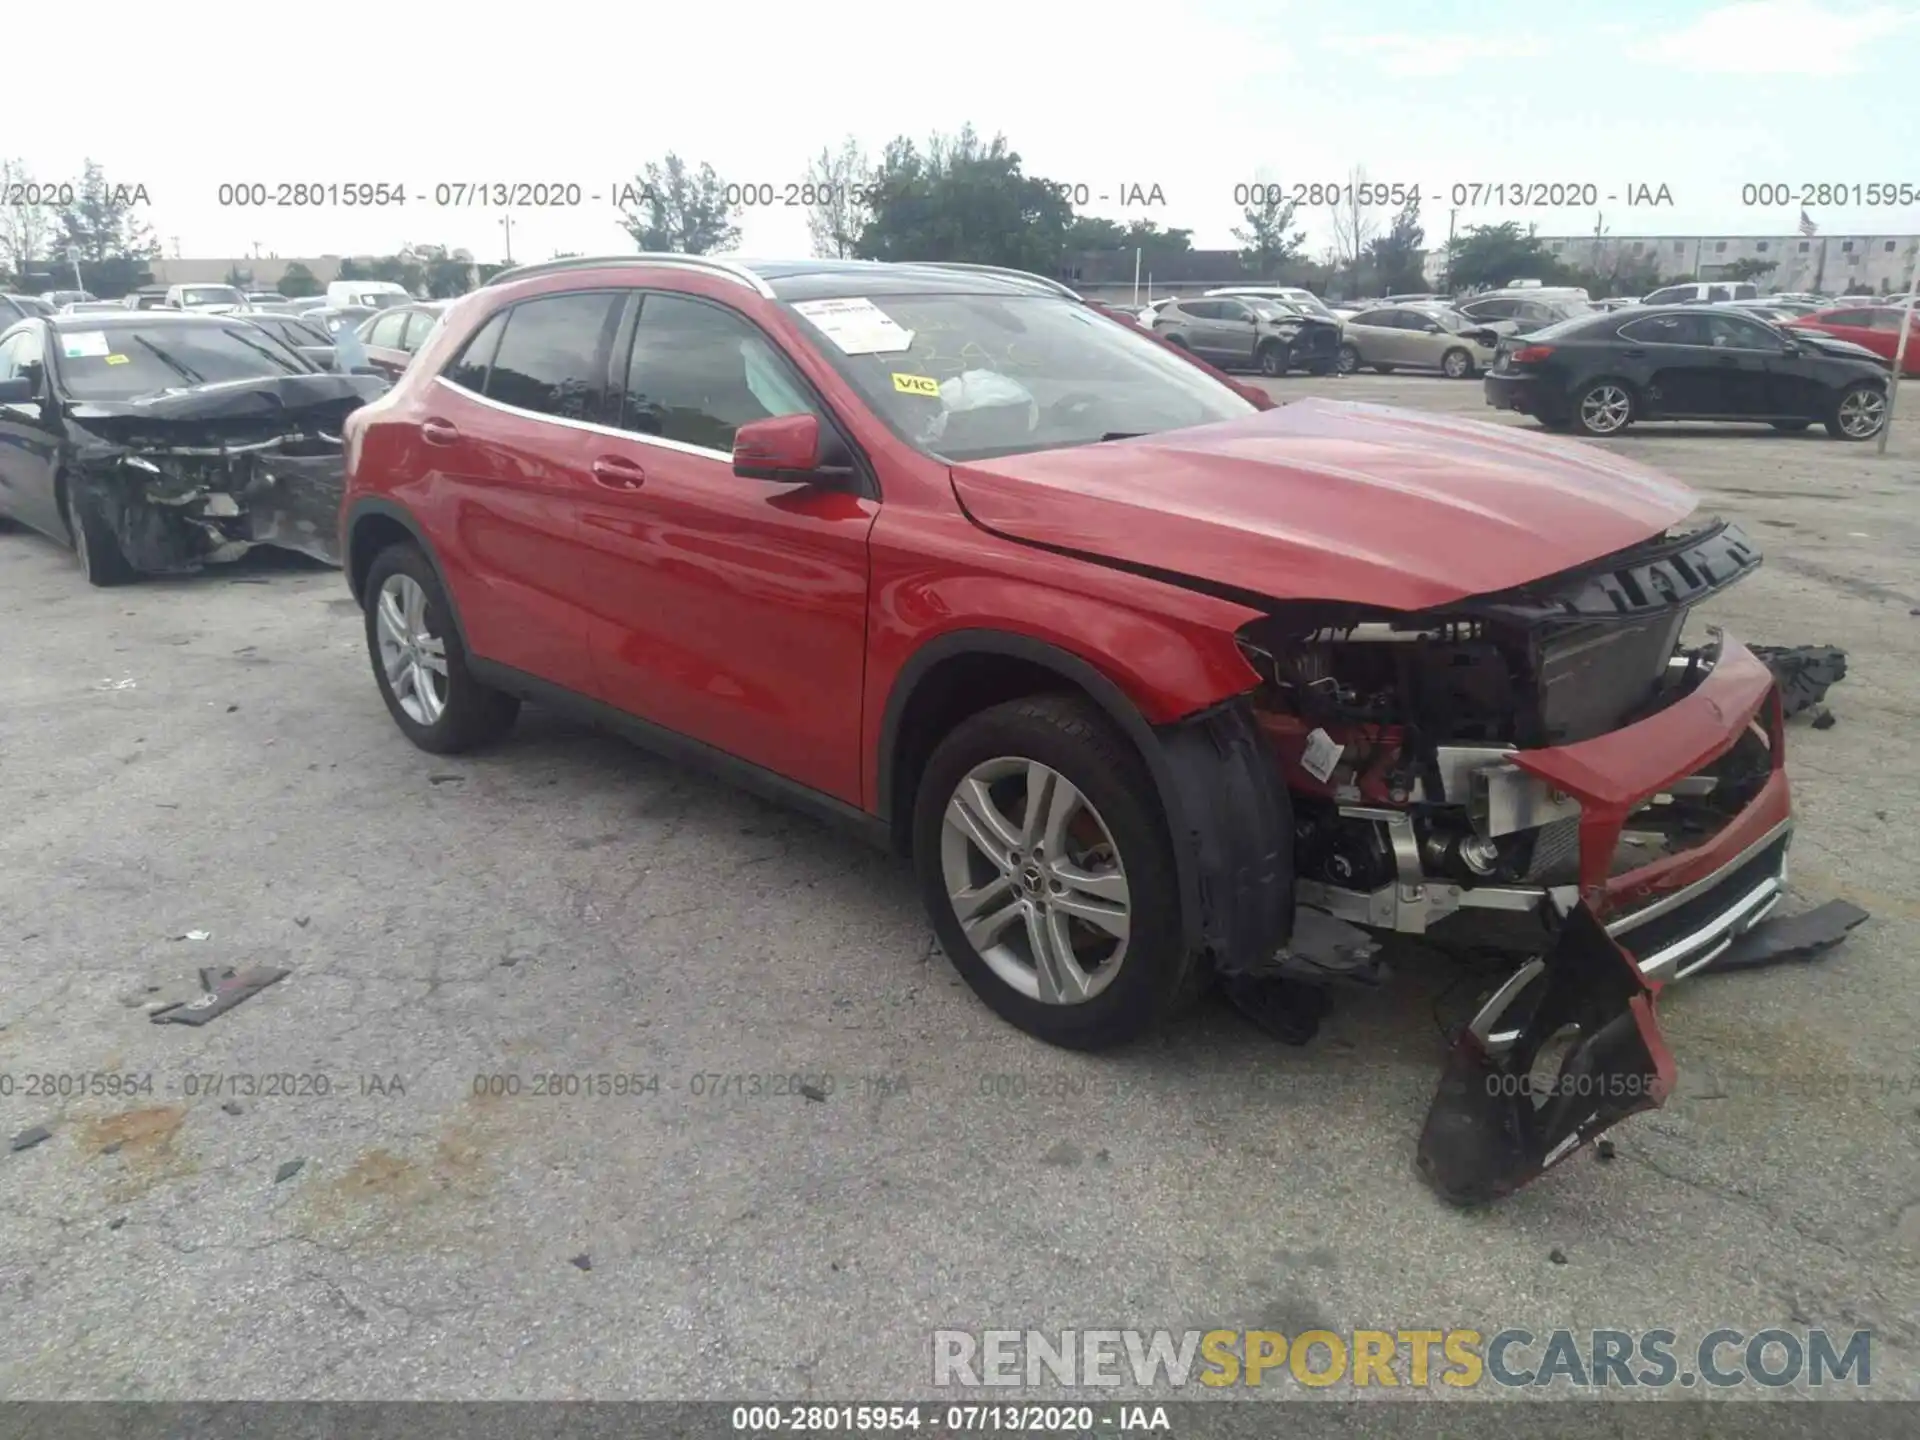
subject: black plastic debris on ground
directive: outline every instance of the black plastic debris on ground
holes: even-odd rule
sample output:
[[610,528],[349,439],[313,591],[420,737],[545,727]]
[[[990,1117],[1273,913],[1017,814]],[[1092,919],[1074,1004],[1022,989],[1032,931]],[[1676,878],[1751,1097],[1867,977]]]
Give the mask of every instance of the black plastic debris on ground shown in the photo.
[[1833,900],[1795,916],[1766,920],[1735,940],[1731,946],[1706,967],[1715,971],[1751,969],[1789,961],[1811,959],[1843,941],[1852,930],[1870,918],[1869,912],[1846,900]]
[[570,1263],[583,1272],[591,1271],[593,1267],[589,1254],[583,1253],[571,1258]]
[[199,998],[162,1007],[151,1015],[152,1024],[173,1023],[201,1026],[286,977],[290,971],[273,967],[253,967],[243,971],[202,969],[200,976],[204,993]]
[[51,1132],[46,1126],[34,1126],[15,1135],[11,1142],[11,1150],[16,1152],[32,1148],[51,1138]]
[[1791,717],[1818,705],[1830,687],[1845,678],[1847,672],[1846,651],[1830,646],[1803,646],[1793,647],[1753,646],[1752,650],[1772,671],[1781,689],[1785,716]]
[[274,1183],[278,1184],[283,1183],[294,1176],[303,1168],[305,1163],[304,1159],[294,1159],[282,1163],[278,1168],[275,1175]]

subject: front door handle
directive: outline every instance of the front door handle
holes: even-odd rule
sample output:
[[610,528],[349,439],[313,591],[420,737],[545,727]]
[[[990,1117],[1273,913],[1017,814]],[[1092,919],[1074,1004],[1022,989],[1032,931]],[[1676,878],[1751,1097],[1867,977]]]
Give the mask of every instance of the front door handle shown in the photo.
[[427,444],[442,447],[450,446],[456,443],[459,438],[459,430],[449,422],[438,418],[430,418],[422,421],[420,428],[421,437]]
[[605,488],[628,491],[640,489],[645,481],[644,470],[634,462],[618,456],[602,456],[595,459],[590,466],[594,480]]
[[1647,353],[1644,349],[1634,348],[1630,348],[1621,352],[1625,357],[1632,358],[1645,358]]

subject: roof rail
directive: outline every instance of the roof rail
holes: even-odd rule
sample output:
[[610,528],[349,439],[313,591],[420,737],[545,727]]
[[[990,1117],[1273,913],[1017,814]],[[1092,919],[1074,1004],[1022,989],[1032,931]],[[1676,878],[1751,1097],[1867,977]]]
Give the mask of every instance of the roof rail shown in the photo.
[[774,291],[762,277],[748,267],[725,259],[674,252],[642,252],[598,257],[569,257],[517,267],[499,273],[489,279],[482,289],[537,276],[579,269],[626,265],[687,269],[721,276],[746,286],[763,298],[774,299]]
[[926,268],[994,275],[1022,281],[1045,288],[1053,293],[1076,300],[1084,298],[1062,282],[1030,272],[1012,268],[959,262],[938,262],[908,261],[898,263],[907,268]]

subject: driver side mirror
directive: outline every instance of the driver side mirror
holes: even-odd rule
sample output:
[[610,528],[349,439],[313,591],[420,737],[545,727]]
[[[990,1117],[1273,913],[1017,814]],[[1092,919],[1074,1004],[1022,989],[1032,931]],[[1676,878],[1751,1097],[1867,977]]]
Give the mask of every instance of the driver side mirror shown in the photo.
[[31,404],[36,400],[38,393],[38,386],[35,379],[29,376],[18,376],[0,381],[0,404]]
[[855,474],[838,436],[824,436],[818,417],[808,412],[754,420],[737,428],[732,450],[733,472],[740,477],[780,483],[843,484]]

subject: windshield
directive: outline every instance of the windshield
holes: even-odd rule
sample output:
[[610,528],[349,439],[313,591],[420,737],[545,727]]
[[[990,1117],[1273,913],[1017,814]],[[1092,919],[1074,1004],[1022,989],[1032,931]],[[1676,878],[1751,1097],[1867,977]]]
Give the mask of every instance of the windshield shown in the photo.
[[381,310],[411,303],[411,297],[403,293],[369,291],[357,293],[353,298],[352,305],[374,310]]
[[272,336],[250,325],[134,325],[92,331],[64,330],[57,335],[59,373],[67,396],[78,401],[120,401],[207,384],[311,373],[315,368]]
[[245,298],[239,290],[226,286],[193,286],[182,289],[182,306],[214,305],[245,305]]
[[1110,438],[1200,425],[1257,413],[1256,407],[1210,375],[1131,328],[1065,298],[974,294],[892,296],[795,302],[790,308],[812,329],[818,351],[844,375],[879,416],[907,442],[938,459],[962,461],[1095,443]]
[[1266,299],[1260,299],[1247,302],[1260,318],[1270,320],[1299,318],[1299,310],[1291,303]]

